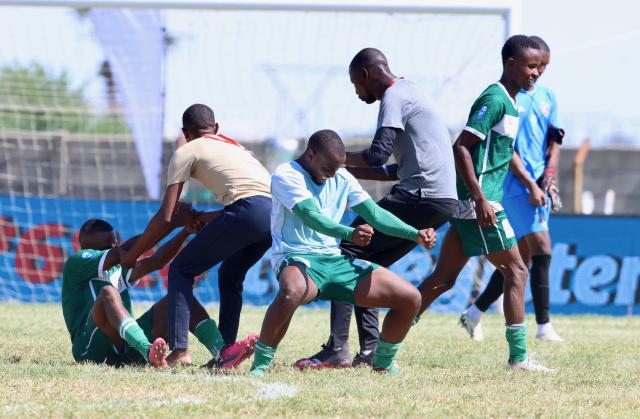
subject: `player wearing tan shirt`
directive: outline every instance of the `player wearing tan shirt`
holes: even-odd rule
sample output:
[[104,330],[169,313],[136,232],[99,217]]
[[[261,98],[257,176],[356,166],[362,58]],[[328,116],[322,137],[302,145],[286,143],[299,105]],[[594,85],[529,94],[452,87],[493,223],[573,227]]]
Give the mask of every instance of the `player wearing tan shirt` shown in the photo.
[[170,265],[168,297],[169,308],[168,329],[168,342],[173,351],[166,360],[171,364],[192,362],[188,352],[188,331],[198,325],[191,324],[190,308],[193,297],[194,278],[221,262],[218,272],[220,295],[220,324],[219,331],[228,346],[222,351],[226,367],[228,358],[234,358],[233,367],[251,355],[257,335],[251,335],[236,343],[242,300],[243,283],[246,273],[263,255],[271,245],[270,224],[271,201],[270,188],[270,174],[251,153],[231,138],[219,134],[213,111],[205,105],[196,104],[189,107],[183,114],[183,131],[187,143],[175,151],[168,168],[167,187],[161,208],[153,218],[136,244],[122,259],[124,266],[132,266],[138,256],[154,245],[168,233],[166,227],[175,210],[184,182],[192,178],[199,181],[214,194],[224,206],[223,210],[207,213],[194,221],[203,225],[202,230],[187,244]]
[[233,140],[220,134],[215,135],[205,135],[191,141],[177,149],[169,165],[167,183],[169,185],[185,182],[190,178],[196,179],[214,194],[223,205],[231,205],[239,199],[260,195],[270,197],[270,174],[254,156]]

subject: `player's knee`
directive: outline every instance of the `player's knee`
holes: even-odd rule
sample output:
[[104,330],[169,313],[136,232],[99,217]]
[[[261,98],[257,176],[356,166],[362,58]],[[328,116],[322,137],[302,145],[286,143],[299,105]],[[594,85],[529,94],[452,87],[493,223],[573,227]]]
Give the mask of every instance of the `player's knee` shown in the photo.
[[119,300],[120,296],[117,289],[112,286],[108,285],[101,288],[97,297],[98,300],[103,301],[108,303],[112,303],[115,301]]
[[551,255],[551,245],[549,241],[543,238],[536,237],[534,241],[535,244],[532,246],[530,246],[532,255]]
[[528,274],[528,270],[526,266],[523,261],[519,260],[511,265],[506,267],[503,272],[504,279],[510,281],[516,286],[523,287],[526,281]]
[[408,291],[407,298],[407,309],[412,311],[412,315],[417,314],[421,306],[422,299],[421,294],[416,288],[412,287],[409,293]]
[[299,306],[304,296],[306,290],[304,286],[297,284],[294,282],[286,282],[282,281],[280,285],[280,289],[278,294],[277,301],[279,304],[289,307],[287,308],[295,307]]

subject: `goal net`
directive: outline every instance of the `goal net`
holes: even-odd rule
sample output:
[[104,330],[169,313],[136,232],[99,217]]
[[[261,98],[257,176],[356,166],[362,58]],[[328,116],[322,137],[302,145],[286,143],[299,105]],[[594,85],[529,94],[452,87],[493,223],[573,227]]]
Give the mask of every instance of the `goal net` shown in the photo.
[[[437,104],[454,138],[463,126],[469,107],[477,95],[500,75],[500,49],[509,31],[505,10],[472,8],[438,9],[402,8],[403,2],[372,1],[372,5],[386,4],[385,10],[359,2],[351,8],[317,2],[310,9],[259,6],[238,8],[207,6],[198,10],[191,1],[159,10],[164,29],[164,121],[163,174],[179,138],[181,112],[192,103],[204,103],[213,107],[222,132],[251,148],[269,168],[295,155],[306,137],[318,129],[329,128],[339,132],[349,148],[368,144],[375,129],[378,105],[366,105],[357,98],[348,77],[347,66],[355,53],[366,46],[383,50],[394,73],[413,81]],[[124,239],[140,232],[160,205],[149,199],[140,162],[127,121],[120,90],[113,77],[113,64],[108,61],[90,17],[92,2],[78,2],[78,8],[30,6],[15,6],[0,0],[0,35],[4,41],[0,53],[0,300],[35,301],[59,301],[61,285],[61,269],[65,258],[77,249],[77,230],[86,218],[103,218],[112,223]],[[245,302],[269,303],[278,287],[265,259],[252,268],[245,283]],[[393,268],[411,281],[418,283],[432,268],[432,257],[418,250],[397,263]],[[166,292],[167,268],[142,280],[132,295],[138,300],[155,301]],[[218,299],[216,268],[199,278],[195,294],[207,303]],[[190,184],[184,197],[203,209],[216,208],[215,198],[197,184]],[[470,264],[459,289],[446,300],[466,300],[477,268]],[[374,197],[380,197],[390,185],[370,182],[365,184]]]

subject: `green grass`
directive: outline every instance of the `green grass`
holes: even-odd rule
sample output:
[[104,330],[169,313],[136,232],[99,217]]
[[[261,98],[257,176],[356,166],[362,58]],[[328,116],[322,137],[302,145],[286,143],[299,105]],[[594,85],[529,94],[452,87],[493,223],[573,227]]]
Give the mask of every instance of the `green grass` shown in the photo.
[[[545,364],[559,369],[554,375],[513,372],[505,368],[506,354],[503,321],[499,316],[485,316],[485,342],[472,342],[456,324],[456,316],[428,315],[412,330],[399,354],[401,376],[378,375],[364,368],[300,373],[291,366],[297,358],[315,352],[327,336],[329,315],[327,311],[304,309],[298,311],[276,357],[277,364],[270,374],[260,380],[247,377],[249,363],[228,375],[211,373],[195,367],[161,372],[148,368],[128,367],[117,369],[99,365],[75,365],[71,357],[70,344],[58,305],[0,305],[0,416],[164,416],[298,416],[431,417],[457,416],[527,417],[540,416],[567,417],[639,417],[640,410],[640,318],[588,317],[554,317],[555,328],[570,342],[562,345],[537,342],[530,331],[529,348]],[[243,312],[241,334],[259,330],[264,309],[246,307]],[[207,353],[196,341],[192,341],[193,359],[198,365],[208,360]],[[352,352],[357,349],[357,334],[352,323]],[[217,317],[216,307],[210,309],[211,315]],[[528,317],[531,330],[536,322]]]

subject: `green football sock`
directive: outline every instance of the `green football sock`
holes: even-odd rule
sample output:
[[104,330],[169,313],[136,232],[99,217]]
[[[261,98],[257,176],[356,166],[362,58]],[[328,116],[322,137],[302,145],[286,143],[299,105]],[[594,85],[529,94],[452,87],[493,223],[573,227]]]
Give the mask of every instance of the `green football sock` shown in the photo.
[[417,325],[421,318],[421,316],[420,315],[416,315],[412,323],[412,327],[413,326]]
[[383,340],[379,338],[374,356],[373,368],[380,369],[384,369],[391,370],[393,367],[393,361],[398,350],[401,347],[402,343],[390,343]]
[[260,341],[257,341],[254,348],[254,358],[250,374],[254,376],[261,376],[266,371],[273,360],[275,356],[276,348],[268,346]]
[[144,356],[145,360],[148,360],[148,356],[151,345],[143,330],[133,318],[129,317],[122,321],[119,327],[119,335],[126,341],[128,345],[136,350]]
[[506,325],[506,337],[509,347],[509,363],[514,364],[524,360],[527,356],[527,344],[526,340],[527,328],[524,322],[519,324]]
[[207,348],[214,358],[218,358],[221,351],[225,344],[225,342],[217,326],[216,322],[212,319],[207,319],[202,321],[196,326],[194,334],[199,341]]

